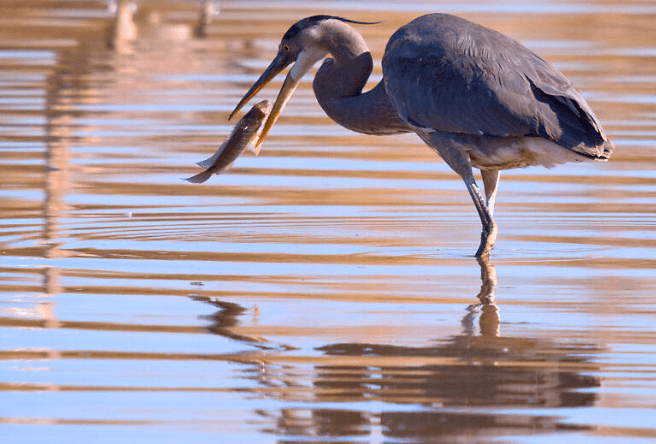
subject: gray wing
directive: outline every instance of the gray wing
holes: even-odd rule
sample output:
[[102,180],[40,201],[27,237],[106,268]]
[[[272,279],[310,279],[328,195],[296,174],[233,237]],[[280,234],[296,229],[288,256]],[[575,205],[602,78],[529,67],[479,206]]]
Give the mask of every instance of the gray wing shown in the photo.
[[594,156],[602,154],[606,136],[588,105],[567,79],[555,68],[519,43],[497,32],[456,17],[444,14],[432,14],[417,19],[398,30],[390,39],[383,60],[384,81],[389,96],[402,118],[416,126],[449,132],[486,136],[534,136],[545,137],[563,146]]

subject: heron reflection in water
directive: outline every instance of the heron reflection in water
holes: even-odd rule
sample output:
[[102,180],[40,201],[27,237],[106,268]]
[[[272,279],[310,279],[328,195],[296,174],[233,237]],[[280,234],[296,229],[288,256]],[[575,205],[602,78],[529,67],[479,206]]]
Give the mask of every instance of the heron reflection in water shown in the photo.
[[[498,235],[493,213],[500,170],[538,165],[549,167],[570,161],[607,160],[614,149],[592,110],[566,77],[554,67],[519,43],[497,32],[461,18],[445,14],[430,14],[418,18],[397,30],[387,44],[382,61],[383,79],[371,90],[362,92],[373,68],[372,58],[364,39],[350,24],[374,24],[325,15],[308,17],[297,22],[284,34],[275,59],[237,105],[231,117],[265,85],[286,67],[292,65],[257,144],[265,138],[303,77],[317,62],[324,60],[314,79],[313,88],[319,103],[328,116],[341,125],[356,132],[379,135],[414,132],[442,158],[463,180],[475,205],[482,223],[481,242],[475,256],[488,255]],[[473,168],[480,169],[485,195],[481,193],[474,179]]]

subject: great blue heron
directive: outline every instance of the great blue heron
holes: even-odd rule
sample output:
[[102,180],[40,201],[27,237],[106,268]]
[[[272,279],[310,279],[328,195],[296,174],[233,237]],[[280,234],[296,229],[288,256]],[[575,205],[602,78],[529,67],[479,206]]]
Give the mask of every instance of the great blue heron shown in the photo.
[[[480,245],[475,255],[479,257],[489,253],[496,239],[497,229],[493,213],[500,170],[535,165],[551,166],[571,161],[607,160],[614,148],[589,106],[566,77],[550,64],[519,43],[495,31],[449,14],[431,14],[419,17],[396,31],[388,41],[382,61],[383,80],[366,93],[362,91],[373,69],[372,58],[364,38],[348,24],[373,24],[324,15],[308,17],[297,22],[284,34],[275,59],[237,105],[230,118],[278,73],[293,63],[257,143],[264,139],[304,75],[317,62],[329,56],[321,65],[314,79],[313,87],[317,100],[327,115],[339,124],[356,132],[378,135],[414,132],[442,158],[463,180],[474,202],[483,226]],[[480,169],[485,191],[484,199],[474,179],[472,167]]]

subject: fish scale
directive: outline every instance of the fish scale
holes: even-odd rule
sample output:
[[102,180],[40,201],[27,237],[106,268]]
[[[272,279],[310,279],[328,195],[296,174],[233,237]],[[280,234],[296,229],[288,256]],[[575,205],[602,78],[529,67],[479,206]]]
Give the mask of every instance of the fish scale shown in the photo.
[[255,147],[255,141],[262,130],[264,122],[271,111],[272,107],[271,103],[267,100],[263,100],[250,109],[235,126],[229,137],[210,158],[197,163],[198,165],[206,169],[206,170],[194,176],[184,179],[189,182],[198,184],[203,183],[209,179],[213,174],[219,174],[229,168],[244,150],[252,146],[256,154],[259,154],[259,147]]

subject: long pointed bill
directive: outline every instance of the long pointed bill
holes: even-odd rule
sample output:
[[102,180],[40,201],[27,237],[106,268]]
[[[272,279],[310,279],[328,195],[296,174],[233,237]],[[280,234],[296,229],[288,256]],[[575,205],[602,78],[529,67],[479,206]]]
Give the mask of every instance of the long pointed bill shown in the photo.
[[255,145],[256,148],[260,146],[262,142],[268,134],[270,130],[276,122],[283,109],[300,83],[300,79],[294,80],[291,73],[287,75],[271,111]]
[[280,52],[265,71],[242,99],[230,116],[230,119],[249,100],[280,72],[295,61],[284,82],[255,146],[259,147],[280,115],[284,107],[299,84],[304,74],[308,72],[312,66],[326,55],[326,50],[319,47],[312,47],[298,53],[296,57],[292,56],[291,53]]
[[285,57],[278,55],[272,62],[244,96],[230,115],[229,120],[253,97],[280,72],[286,68],[292,61]]

